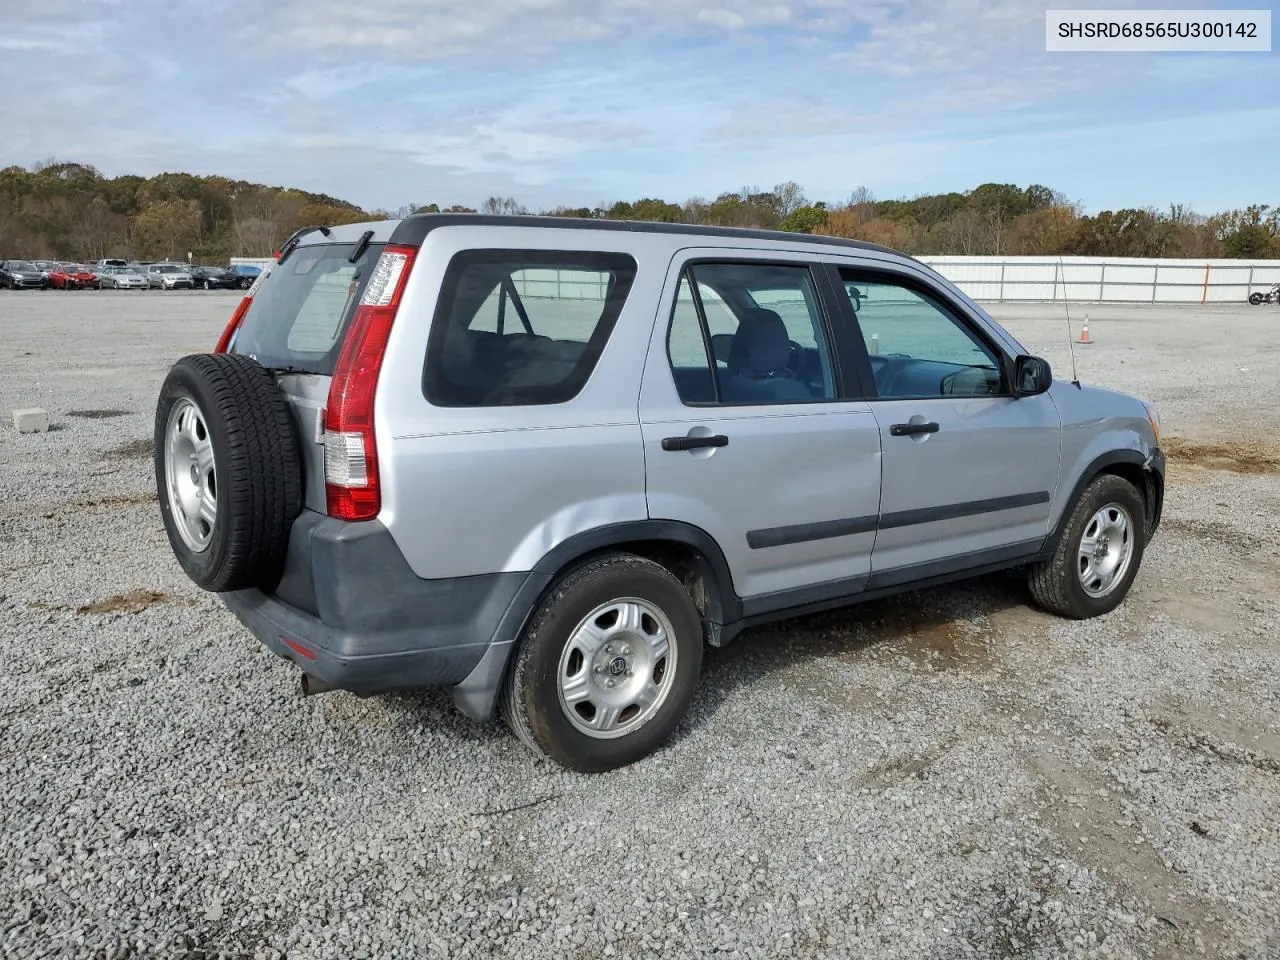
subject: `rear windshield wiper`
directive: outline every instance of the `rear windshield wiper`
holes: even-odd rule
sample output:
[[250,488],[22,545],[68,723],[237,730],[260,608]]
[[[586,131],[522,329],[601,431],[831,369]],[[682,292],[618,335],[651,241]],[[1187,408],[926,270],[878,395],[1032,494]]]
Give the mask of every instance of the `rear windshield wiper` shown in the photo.
[[355,263],[367,249],[374,235],[374,230],[365,231],[357,242],[348,258],[348,262]]
[[327,237],[331,234],[330,228],[323,226],[306,226],[294,232],[282,246],[277,262],[282,264],[304,236],[312,232],[318,231]]

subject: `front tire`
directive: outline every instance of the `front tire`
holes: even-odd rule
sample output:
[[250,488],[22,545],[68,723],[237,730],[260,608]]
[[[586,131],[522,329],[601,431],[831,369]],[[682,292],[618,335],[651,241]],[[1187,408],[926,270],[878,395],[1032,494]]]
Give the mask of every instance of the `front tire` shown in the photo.
[[1071,619],[1087,619],[1111,612],[1123,602],[1140,567],[1146,540],[1146,516],[1144,499],[1131,483],[1115,475],[1101,473],[1086,486],[1066,523],[1054,554],[1050,559],[1032,566],[1028,572],[1028,585],[1036,603],[1046,611]]
[[661,565],[634,555],[618,553],[587,561],[557,582],[533,614],[514,656],[502,696],[503,717],[522,743],[579,772],[600,772],[628,765],[655,751],[668,739],[689,708],[700,674],[703,649],[701,619],[691,597],[678,580]]

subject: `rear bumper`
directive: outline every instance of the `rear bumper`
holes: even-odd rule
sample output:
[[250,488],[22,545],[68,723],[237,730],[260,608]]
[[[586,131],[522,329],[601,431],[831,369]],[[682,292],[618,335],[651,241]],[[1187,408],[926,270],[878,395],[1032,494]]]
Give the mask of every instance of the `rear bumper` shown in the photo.
[[346,523],[306,510],[293,527],[284,575],[274,594],[250,589],[220,595],[234,614],[268,649],[329,684],[362,695],[435,686],[462,685],[476,706],[463,711],[480,719],[489,715],[509,651],[530,607],[529,596],[540,593],[544,578],[537,574],[509,573],[425,581],[411,571],[387,529],[380,522]]

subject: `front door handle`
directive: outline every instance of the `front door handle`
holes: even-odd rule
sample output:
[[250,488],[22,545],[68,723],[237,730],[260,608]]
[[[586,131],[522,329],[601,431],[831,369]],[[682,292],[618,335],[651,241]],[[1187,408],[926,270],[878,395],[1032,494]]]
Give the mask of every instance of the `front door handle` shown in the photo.
[[890,431],[891,436],[914,436],[914,435],[935,433],[939,431],[940,425],[935,422],[917,422],[913,423],[891,424]]
[[680,436],[663,438],[661,444],[663,451],[686,451],[703,448],[722,447],[728,445],[729,439],[726,435],[711,435],[709,436]]

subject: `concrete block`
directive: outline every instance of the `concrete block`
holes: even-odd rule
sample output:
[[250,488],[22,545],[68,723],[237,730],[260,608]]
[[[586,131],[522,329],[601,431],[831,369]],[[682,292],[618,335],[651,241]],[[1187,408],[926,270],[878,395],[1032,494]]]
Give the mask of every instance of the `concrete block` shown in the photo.
[[37,408],[14,409],[13,414],[14,427],[22,434],[45,432],[49,430],[49,420],[48,413],[43,409]]

